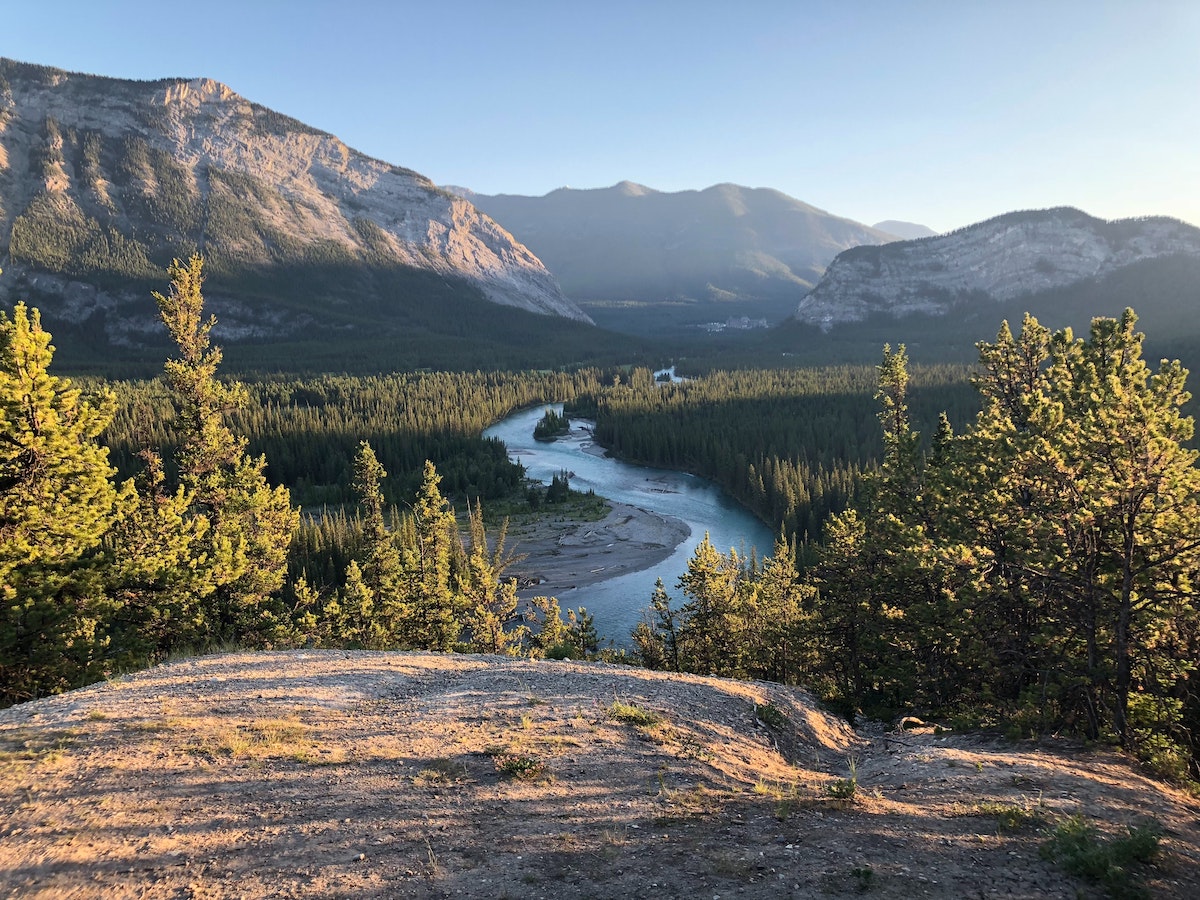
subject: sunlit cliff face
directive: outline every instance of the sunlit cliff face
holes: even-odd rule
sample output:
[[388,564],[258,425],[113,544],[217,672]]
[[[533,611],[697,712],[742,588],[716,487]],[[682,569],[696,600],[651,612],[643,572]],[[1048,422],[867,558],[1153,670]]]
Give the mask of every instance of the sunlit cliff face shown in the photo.
[[[417,269],[472,286],[488,300],[538,313],[587,321],[587,315],[563,296],[554,278],[531,252],[466,201],[437,189],[425,176],[358,153],[333,136],[255,104],[213,79],[136,82],[67,73],[5,61],[0,89],[0,251],[12,258],[2,291],[18,289],[38,277],[40,292],[70,300],[73,315],[85,317],[105,307],[120,320],[124,285],[160,273],[164,261],[202,248],[213,273],[323,264]],[[287,297],[257,296],[268,332],[287,327]],[[383,285],[368,300],[381,304],[396,294]],[[245,299],[213,292],[214,304]],[[237,325],[229,316],[220,316],[227,327]]]
[[801,301],[796,318],[823,327],[862,320],[874,312],[900,316],[913,313],[944,314],[956,300],[978,294],[999,302],[1103,276],[1139,261],[1178,254],[1200,257],[1200,229],[1172,219],[1158,218],[1105,222],[1071,208],[1008,214],[949,234],[874,248],[856,248],[837,256],[813,291]]

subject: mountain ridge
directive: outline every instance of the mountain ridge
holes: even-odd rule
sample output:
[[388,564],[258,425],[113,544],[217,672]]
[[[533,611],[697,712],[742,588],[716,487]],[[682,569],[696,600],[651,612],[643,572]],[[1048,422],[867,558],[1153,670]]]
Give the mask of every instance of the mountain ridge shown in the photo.
[[465,193],[478,208],[496,220],[536,254],[556,276],[566,295],[580,302],[596,317],[605,303],[611,306],[640,304],[677,309],[673,324],[702,322],[711,315],[759,315],[778,320],[789,313],[800,296],[818,281],[825,267],[841,250],[863,243],[883,243],[896,238],[803,202],[777,190],[723,183],[696,190],[664,192],[627,180],[608,187],[585,189],[562,187],[541,196]]
[[958,304],[996,303],[1058,290],[1090,280],[1103,280],[1126,268],[1145,261],[1178,256],[1200,259],[1200,229],[1167,216],[1106,221],[1069,206],[1010,212],[942,234],[875,247],[856,247],[843,252],[832,262],[819,283],[799,303],[794,319],[826,330],[881,315],[902,318],[913,314],[944,315]]
[[[385,329],[429,288],[586,323],[591,319],[566,297],[540,261],[493,220],[416,172],[363,155],[330,134],[245,99],[223,83],[207,78],[134,81],[81,74],[0,58],[0,252],[9,271],[0,283],[0,299],[32,294],[77,324],[94,318],[115,343],[139,343],[158,325],[147,320],[146,285],[162,286],[168,261],[200,249],[206,257],[211,295],[225,339],[276,337],[304,333],[316,326],[363,327],[358,315]],[[298,289],[312,293],[306,304],[293,301]]]

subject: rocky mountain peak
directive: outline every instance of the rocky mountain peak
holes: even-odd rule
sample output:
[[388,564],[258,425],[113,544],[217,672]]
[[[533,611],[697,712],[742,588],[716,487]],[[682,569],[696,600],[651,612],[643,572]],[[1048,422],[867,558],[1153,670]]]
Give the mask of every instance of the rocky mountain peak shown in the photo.
[[1012,212],[945,234],[875,246],[858,246],[838,255],[809,294],[800,303],[795,318],[827,329],[839,324],[861,321],[878,312],[898,317],[914,313],[945,314],[954,304],[969,301],[1004,301],[1102,277],[1139,262],[1174,255],[1200,257],[1200,230],[1177,220],[1161,217],[1106,221],[1069,207]]
[[188,81],[182,81],[167,85],[160,100],[163,107],[177,104],[193,108],[208,102],[226,102],[238,96],[227,85],[209,78],[198,78]]
[[[280,337],[311,326],[316,319],[365,305],[386,321],[409,303],[425,302],[413,292],[430,277],[494,303],[581,321],[591,320],[561,292],[555,279],[527,248],[467,201],[437,188],[423,175],[361,154],[334,136],[247,100],[219,81],[202,78],[140,82],[69,73],[0,58],[0,256],[7,256],[0,297],[36,293],[41,304],[78,323],[102,312],[110,339],[125,343],[157,324],[146,313],[146,285],[161,285],[167,262],[199,249],[206,256],[215,308],[229,336]],[[297,284],[309,295],[297,304]]]

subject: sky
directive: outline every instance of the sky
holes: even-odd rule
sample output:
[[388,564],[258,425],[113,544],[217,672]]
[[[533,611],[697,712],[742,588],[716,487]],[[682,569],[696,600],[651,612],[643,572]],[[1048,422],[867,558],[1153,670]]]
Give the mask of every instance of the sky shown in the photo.
[[1069,205],[1106,219],[1166,214],[1200,226],[1200,0],[902,0],[821,2],[757,0],[586,0],[475,2],[209,0],[197,3],[0,0],[0,57],[120,78],[209,77],[249,99],[329,132],[366,154],[481,193],[544,194],[559,187],[598,188],[629,180],[663,191],[701,189],[722,182],[776,189],[815,206],[866,224],[894,218],[946,231],[1013,210]]

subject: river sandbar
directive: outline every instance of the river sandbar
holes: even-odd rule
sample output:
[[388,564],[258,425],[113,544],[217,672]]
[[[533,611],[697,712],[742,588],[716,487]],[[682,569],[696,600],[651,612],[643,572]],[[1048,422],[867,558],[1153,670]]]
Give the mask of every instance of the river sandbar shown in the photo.
[[[669,558],[680,544],[691,536],[691,528],[680,519],[665,516],[630,505],[610,501],[611,511],[602,521],[581,522],[550,514],[532,522],[511,528],[507,545],[510,550],[525,558],[511,567],[506,574],[518,578],[521,596],[555,596],[615,577],[650,568]],[[648,599],[654,584],[647,584],[646,595]]]

